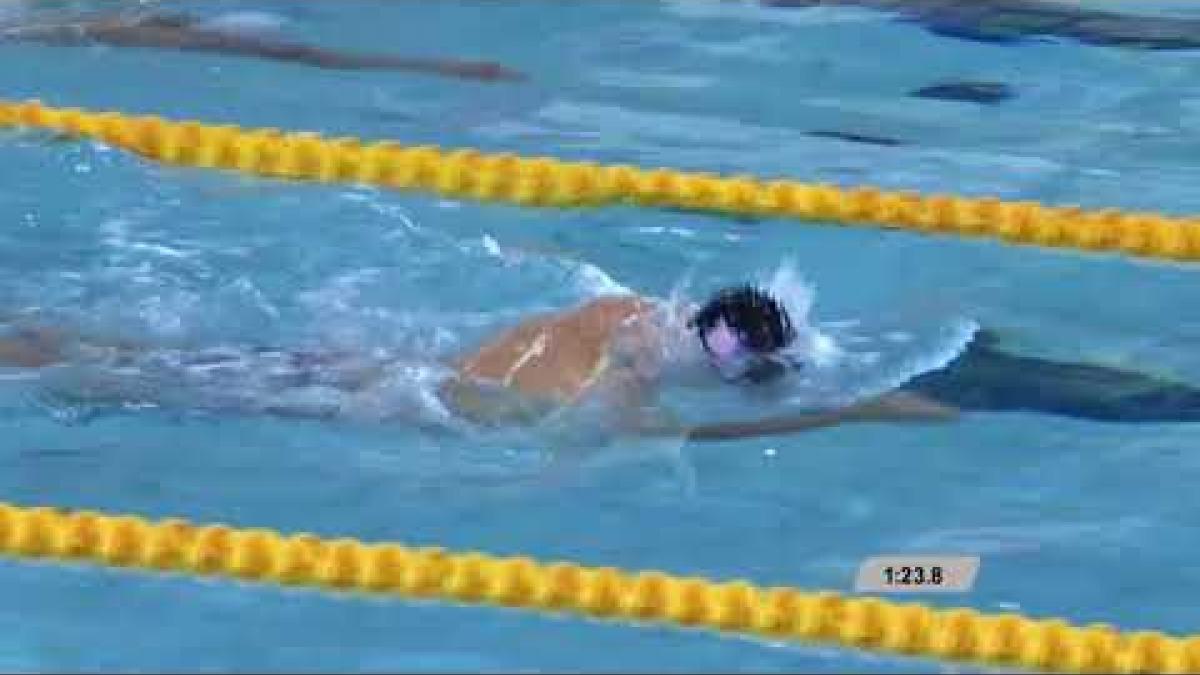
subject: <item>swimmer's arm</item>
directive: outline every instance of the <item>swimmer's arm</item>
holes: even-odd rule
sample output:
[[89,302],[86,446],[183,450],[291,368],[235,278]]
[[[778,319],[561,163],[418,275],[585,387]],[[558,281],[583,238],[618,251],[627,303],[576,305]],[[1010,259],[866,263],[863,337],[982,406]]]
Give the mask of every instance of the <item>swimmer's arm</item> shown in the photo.
[[420,58],[381,54],[363,54],[328,50],[294,42],[274,41],[204,29],[184,29],[157,45],[180,49],[252,56],[331,69],[364,70],[387,70],[417,72],[467,79],[486,80],[521,80],[521,75],[496,63],[447,59]]
[[842,408],[823,411],[804,411],[749,420],[690,425],[680,422],[657,403],[652,389],[633,367],[615,367],[606,379],[604,390],[616,407],[618,423],[623,432],[644,437],[670,437],[698,441],[720,441],[783,435],[822,429],[850,423],[872,423],[885,422],[900,423],[943,422],[957,418],[958,410],[923,396],[909,392],[892,392]]
[[6,334],[0,337],[0,366],[10,366],[26,368],[38,368],[60,364],[69,359],[69,346],[74,345],[94,352],[99,351],[114,355],[131,355],[146,351],[150,347],[128,340],[115,337],[108,338],[79,334],[61,327],[27,320],[23,318],[7,315],[0,311],[0,323],[6,323],[10,326]]
[[[169,48],[184,51],[200,51],[258,57],[331,69],[388,70],[419,72],[466,79],[489,80],[511,80],[524,79],[520,73],[493,62],[407,57],[384,54],[363,54],[327,50],[296,42],[268,39],[195,25],[187,16],[164,15],[145,17],[136,22],[103,20],[86,23],[76,29],[90,39],[116,46]],[[27,38],[49,40],[44,37],[30,34]],[[69,29],[65,35],[73,36]]]
[[878,422],[912,423],[921,422],[942,422],[954,419],[957,415],[957,410],[909,393],[893,393],[841,409],[816,412],[800,412],[753,420],[682,426],[643,427],[640,431],[647,436],[682,436],[689,440],[702,441],[720,441],[780,435],[810,431],[849,423]]
[[0,365],[27,368],[39,368],[57,363],[62,360],[61,347],[61,336],[49,330],[21,329],[12,335],[0,338]]

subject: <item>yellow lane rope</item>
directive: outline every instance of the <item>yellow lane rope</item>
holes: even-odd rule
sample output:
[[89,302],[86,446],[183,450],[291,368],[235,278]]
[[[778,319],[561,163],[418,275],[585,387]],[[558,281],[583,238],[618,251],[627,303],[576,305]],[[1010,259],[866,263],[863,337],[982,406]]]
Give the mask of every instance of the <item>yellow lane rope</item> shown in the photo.
[[872,187],[845,189],[829,185],[780,180],[765,182],[749,177],[721,177],[709,174],[563,161],[542,157],[527,158],[508,154],[485,154],[469,149],[449,151],[427,146],[408,147],[389,142],[366,143],[354,138],[324,138],[312,133],[284,133],[274,129],[245,130],[232,125],[214,126],[193,121],[177,122],[154,117],[43,106],[39,101],[0,102],[0,126],[36,127],[98,140],[162,162],[185,166],[230,169],[264,176],[323,181],[345,181],[432,192],[453,197],[546,206],[588,206],[623,202],[731,214],[782,217],[841,223],[871,222],[894,228],[999,239],[1010,242],[1091,251],[1117,251],[1141,257],[1181,260],[1200,259],[1200,219],[1106,210],[1089,211],[1076,207],[1052,207],[1034,203],[880,190]]
[[1167,673],[1200,672],[1200,637],[1179,638],[1152,632],[1123,634],[1104,624],[1078,628],[1058,619],[1036,620],[1013,614],[987,615],[971,609],[936,609],[918,604],[897,604],[871,597],[851,598],[828,592],[808,592],[789,587],[761,588],[742,581],[718,583],[700,578],[678,577],[655,571],[629,572],[607,567],[588,567],[566,562],[542,563],[524,557],[498,558],[479,553],[452,553],[436,548],[411,548],[391,543],[366,544],[350,538],[324,539],[308,534],[287,535],[267,529],[238,529],[220,525],[195,525],[173,518],[152,523],[140,517],[0,504],[0,554],[65,561],[85,561],[109,566],[233,578],[256,582],[376,593],[402,597],[531,609],[637,623],[671,624],[775,639],[818,642],[888,653],[1070,672]]

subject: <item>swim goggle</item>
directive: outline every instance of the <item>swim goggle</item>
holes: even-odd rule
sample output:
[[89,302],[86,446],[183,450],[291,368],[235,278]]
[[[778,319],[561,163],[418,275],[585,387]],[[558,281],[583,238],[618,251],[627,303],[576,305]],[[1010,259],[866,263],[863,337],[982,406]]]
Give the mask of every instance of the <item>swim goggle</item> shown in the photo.
[[725,381],[758,384],[768,382],[779,378],[789,370],[800,366],[796,359],[780,353],[768,353],[755,351],[747,347],[744,340],[732,329],[723,322],[718,322],[715,326],[704,333],[702,341],[713,365]]

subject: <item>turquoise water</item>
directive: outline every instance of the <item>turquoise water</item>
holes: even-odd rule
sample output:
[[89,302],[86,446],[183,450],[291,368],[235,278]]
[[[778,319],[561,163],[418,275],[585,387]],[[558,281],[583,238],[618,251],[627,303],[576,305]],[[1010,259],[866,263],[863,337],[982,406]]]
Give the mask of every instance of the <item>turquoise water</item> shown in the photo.
[[[1188,424],[1112,425],[1031,414],[977,414],[937,427],[856,426],[791,437],[683,447],[698,484],[688,491],[673,460],[649,449],[582,467],[566,486],[479,490],[523,474],[532,451],[363,419],[310,420],[167,408],[113,409],[66,400],[43,383],[12,378],[0,386],[0,499],[21,503],[72,506],[431,545],[847,591],[859,561],[872,554],[933,551],[982,555],[978,586],[969,595],[929,597],[932,603],[1190,633],[1200,621],[1187,590],[1200,580],[1193,558],[1197,427]],[[870,12],[766,10],[726,3],[342,2],[187,3],[195,12],[270,11],[289,33],[325,45],[498,60],[530,75],[522,84],[476,84],[397,74],[323,71],[250,60],[139,51],[4,45],[0,84],[4,98],[360,136],[617,162],[1183,213],[1200,211],[1195,191],[1200,64],[1195,54],[1139,53],[1045,41],[1006,46],[951,41]],[[87,330],[170,346],[331,344],[453,353],[524,313],[563,306],[618,286],[663,296],[688,276],[697,289],[770,274],[789,262],[815,289],[814,323],[878,331],[899,321],[914,335],[961,320],[993,328],[1022,353],[1109,364],[1200,382],[1200,314],[1192,291],[1196,270],[1178,266],[856,228],[742,221],[633,209],[538,211],[352,187],[293,184],[157,166],[93,144],[56,142],[34,133],[4,133],[0,163],[0,299],[7,308],[53,316]],[[499,610],[349,599],[321,594],[81,568],[4,563],[0,668],[15,670],[700,670],[909,672],[937,666],[837,650],[560,619]],[[992,107],[915,98],[906,92],[954,77],[995,80],[1014,86],[1016,98]],[[902,146],[875,146],[810,136],[812,130],[894,137]],[[942,342],[916,340],[911,357],[946,349]]]

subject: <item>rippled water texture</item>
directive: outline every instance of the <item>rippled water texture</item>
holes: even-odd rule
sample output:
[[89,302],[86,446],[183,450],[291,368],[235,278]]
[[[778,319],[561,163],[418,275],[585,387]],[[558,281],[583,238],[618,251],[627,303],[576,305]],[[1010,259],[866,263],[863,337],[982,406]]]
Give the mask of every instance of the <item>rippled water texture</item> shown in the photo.
[[[847,591],[864,556],[919,551],[983,555],[976,591],[931,602],[1189,633],[1200,617],[1183,589],[1195,585],[1194,424],[1115,425],[1026,413],[974,413],[942,426],[853,426],[782,438],[712,444],[644,443],[597,452],[557,484],[526,481],[551,451],[540,437],[445,434],[371,414],[396,401],[422,407],[438,363],[526,314],[567,306],[602,293],[694,294],[749,278],[775,284],[830,357],[789,392],[799,405],[864,395],[950,360],[976,327],[985,327],[1019,353],[1130,368],[1200,384],[1195,268],[854,227],[719,218],[634,208],[541,211],[348,186],[277,182],[154,165],[104,147],[24,131],[0,134],[0,310],[158,349],[130,373],[74,368],[41,379],[11,368],[0,381],[0,499],[343,535]],[[484,84],[399,74],[329,71],[230,57],[94,47],[0,46],[3,97],[184,118],[623,163],[1189,214],[1197,211],[1199,83],[1195,53],[1132,51],[1045,39],[1003,44],[958,41],[862,8],[790,10],[717,2],[244,2],[179,3],[216,24],[343,48],[495,60],[529,75],[521,84]],[[916,672],[931,665],[837,650],[548,618],[508,611],[375,601],[93,569],[4,563],[0,668],[16,670],[715,670]],[[412,354],[422,364],[336,420],[263,415],[266,370],[180,387],[174,354],[205,349],[242,356],[319,345],[374,354]],[[909,95],[922,88],[962,80],[1005,84],[1010,96],[992,104]],[[752,412],[760,403],[728,398],[680,401],[685,413]],[[345,402],[319,386],[286,403],[319,408]],[[111,388],[151,388],[155,395],[99,405]],[[1190,6],[1129,3],[1141,11],[1197,15]]]

